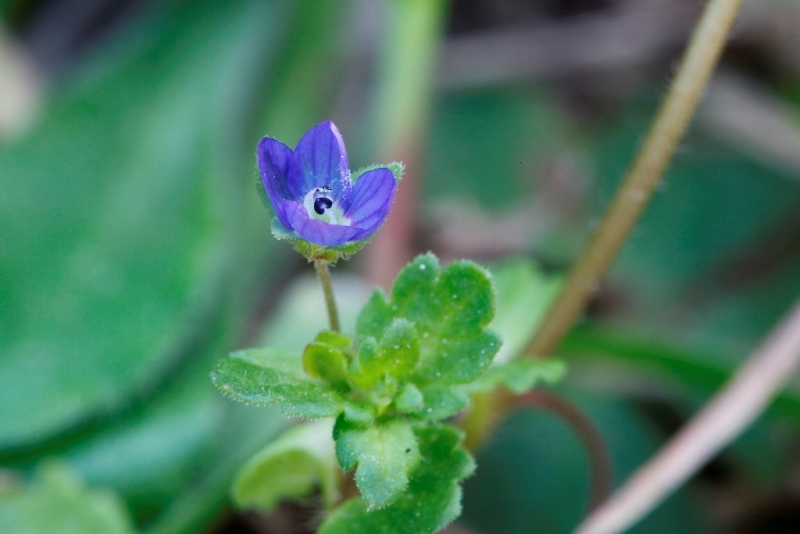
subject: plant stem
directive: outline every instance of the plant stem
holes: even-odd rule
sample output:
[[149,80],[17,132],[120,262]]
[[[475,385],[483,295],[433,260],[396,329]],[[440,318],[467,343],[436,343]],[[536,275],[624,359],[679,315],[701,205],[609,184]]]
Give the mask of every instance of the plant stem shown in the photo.
[[[549,355],[555,350],[578,316],[648,203],[692,117],[710,77],[743,0],[710,0],[694,30],[676,76],[644,142],[606,213],[600,226],[582,253],[570,274],[564,288],[524,353],[533,356]],[[472,411],[463,425],[467,432],[466,442],[471,444],[471,450],[477,450],[491,434],[495,426],[511,407],[515,399],[509,391],[501,390],[474,400],[481,405]]]
[[570,273],[567,283],[525,352],[531,356],[547,355],[553,352],[574,323],[646,207],[693,115],[719,57],[741,4],[741,0],[709,0],[694,31],[677,73],[652,125],[645,141],[607,211],[601,224]]
[[314,262],[315,268],[322,286],[328,312],[331,330],[336,332],[340,332],[340,326],[337,308],[336,307],[333,291],[328,264],[329,263],[323,260],[316,259]]

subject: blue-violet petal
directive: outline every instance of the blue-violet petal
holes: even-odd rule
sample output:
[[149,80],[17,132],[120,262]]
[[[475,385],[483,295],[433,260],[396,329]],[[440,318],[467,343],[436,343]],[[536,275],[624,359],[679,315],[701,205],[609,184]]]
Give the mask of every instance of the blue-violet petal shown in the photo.
[[290,227],[302,238],[315,244],[323,246],[337,246],[353,240],[363,232],[359,227],[329,224],[321,220],[311,218],[303,205],[293,201],[285,201],[284,208]]
[[351,209],[344,213],[354,226],[361,228],[364,234],[368,235],[374,232],[384,222],[391,208],[397,186],[397,182],[393,173],[387,168],[379,168],[368,171],[360,176],[354,187]]
[[331,188],[333,196],[338,199],[343,208],[349,207],[351,194],[349,163],[343,140],[336,126],[330,121],[326,121],[310,129],[299,141],[294,154],[296,163],[290,166],[289,173],[289,186],[294,198],[301,198],[312,189],[325,186]]
[[272,138],[263,137],[258,144],[257,155],[259,169],[265,189],[279,219],[284,226],[288,226],[288,220],[280,208],[281,203],[285,200],[293,198],[287,182],[287,176],[290,163],[294,156],[291,150],[286,145]]

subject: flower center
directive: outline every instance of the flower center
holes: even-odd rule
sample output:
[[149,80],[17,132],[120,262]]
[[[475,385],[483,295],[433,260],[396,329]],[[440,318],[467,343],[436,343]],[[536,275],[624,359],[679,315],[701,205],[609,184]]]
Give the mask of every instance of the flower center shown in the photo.
[[329,224],[342,225],[348,226],[351,224],[348,218],[344,216],[343,210],[333,196],[331,187],[326,186],[322,186],[313,189],[307,193],[303,200],[303,204],[307,212],[312,219],[321,220]]
[[333,204],[332,200],[326,197],[317,197],[314,202],[314,210],[317,214],[321,215],[325,213],[325,210],[331,208]]

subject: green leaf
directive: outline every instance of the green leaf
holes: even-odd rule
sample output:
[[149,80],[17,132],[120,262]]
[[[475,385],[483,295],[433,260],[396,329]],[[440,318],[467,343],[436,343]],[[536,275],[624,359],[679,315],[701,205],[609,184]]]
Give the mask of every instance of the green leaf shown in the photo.
[[253,293],[236,293],[253,282],[269,244],[264,245],[264,222],[250,183],[255,138],[249,139],[246,117],[252,117],[253,95],[261,88],[285,26],[280,22],[291,3],[250,1],[224,5],[211,1],[175,4],[165,9],[145,10],[131,32],[76,71],[48,97],[42,116],[25,136],[0,147],[0,302],[0,406],[0,449],[37,445],[80,424],[129,410],[133,399],[149,396],[207,342],[206,335],[221,318],[251,308]]
[[372,404],[365,402],[359,402],[350,400],[346,403],[343,415],[346,421],[359,425],[368,425],[372,424],[376,416],[376,407]]
[[238,400],[252,404],[261,405],[278,402],[284,415],[314,418],[333,416],[339,413],[344,407],[344,400],[323,382],[311,379],[303,371],[300,357],[290,351],[271,348],[245,350],[237,352],[219,362],[212,376],[212,380],[220,391]]
[[368,427],[361,427],[350,424],[341,416],[337,421],[334,430],[337,458],[342,468],[348,471],[357,466],[355,481],[362,495],[371,508],[383,508],[398,498],[407,487],[410,474],[419,462],[420,456],[418,445],[411,423],[397,419]]
[[336,391],[345,392],[349,390],[348,382],[347,365],[347,358],[343,352],[332,346],[324,343],[316,342],[312,342],[306,346],[303,356],[303,365],[305,370],[310,376],[322,379],[333,387]]
[[490,391],[501,385],[506,387],[515,394],[521,394],[528,391],[541,382],[552,384],[556,383],[564,377],[567,369],[565,364],[562,360],[548,359],[544,360],[525,357],[521,357],[508,362],[491,366],[487,372],[475,381],[462,387],[467,392],[471,394]]
[[418,416],[429,421],[439,421],[445,419],[454,415],[467,405],[469,401],[469,396],[464,392],[460,386],[455,387],[451,386],[436,384],[432,384],[422,388],[422,392],[424,399],[424,405]]
[[417,332],[412,323],[402,318],[397,318],[386,328],[379,344],[375,344],[373,338],[366,338],[363,343],[356,362],[353,367],[354,380],[363,387],[371,389],[386,374],[398,379],[402,379],[408,376],[415,368],[419,359],[420,350]]
[[396,318],[386,330],[380,342],[380,359],[375,363],[386,372],[395,378],[402,379],[409,375],[418,363],[420,350],[417,332],[412,323],[402,318]]
[[433,532],[445,526],[457,517],[461,510],[461,489],[458,484],[474,471],[474,461],[468,453],[459,447],[463,435],[453,427],[441,425],[420,427],[414,430],[419,442],[421,460],[417,469],[413,472],[406,491],[393,504],[378,510],[369,510],[366,502],[358,498],[349,500],[331,514],[323,524],[317,534],[423,534]]
[[424,397],[421,391],[412,383],[408,383],[403,388],[394,401],[395,408],[398,412],[407,414],[419,412],[424,408]]
[[[351,364],[349,371],[350,376],[354,383],[360,388],[366,390],[372,389],[377,383],[381,375],[375,372],[370,372],[370,367],[373,361],[379,360],[379,346],[374,337],[367,337],[361,340],[358,355]],[[367,368],[362,370],[362,362],[365,362]]]
[[438,260],[430,253],[418,257],[402,270],[395,281],[390,299],[380,290],[376,291],[359,316],[356,329],[361,340],[370,336],[380,340],[396,319],[401,318],[413,323],[419,335],[420,361],[411,380],[420,385],[435,382],[439,384],[461,384],[471,382],[487,369],[500,345],[499,335],[485,329],[494,315],[494,296],[490,274],[470,261],[457,261],[440,273]]
[[240,508],[254,507],[264,512],[270,512],[281,501],[308,497],[316,487],[320,487],[326,507],[331,507],[338,497],[337,487],[339,475],[332,436],[333,421],[329,419],[325,419],[297,426],[290,429],[259,452],[244,465],[234,481],[231,493],[233,502]]
[[322,332],[321,332],[316,336],[315,340],[321,343],[324,343],[341,349],[346,351],[352,347],[353,343],[353,339],[350,337],[334,331],[327,330]]
[[116,494],[108,491],[90,490],[62,464],[53,462],[40,465],[33,483],[24,488],[0,493],[0,532],[19,534],[58,534],[62,533],[99,534],[134,534],[132,521],[123,503]]

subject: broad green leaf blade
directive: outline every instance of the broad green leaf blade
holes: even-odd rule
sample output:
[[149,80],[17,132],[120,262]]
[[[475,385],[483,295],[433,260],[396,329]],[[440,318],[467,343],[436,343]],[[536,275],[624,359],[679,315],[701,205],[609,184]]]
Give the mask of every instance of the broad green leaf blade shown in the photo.
[[461,489],[458,484],[474,471],[474,459],[459,446],[463,437],[459,431],[449,426],[426,426],[415,429],[419,443],[421,459],[419,466],[413,473],[407,489],[394,503],[382,509],[369,511],[365,501],[359,498],[348,501],[332,513],[323,524],[317,534],[427,534],[444,527],[458,516],[461,510]]
[[339,413],[344,407],[344,401],[338,394],[321,381],[313,380],[303,372],[300,357],[291,351],[279,349],[265,348],[237,352],[219,362],[212,376],[212,381],[223,393],[241,401],[257,405],[263,405],[276,402],[280,404],[281,410],[285,416],[315,418],[333,416]]
[[402,318],[412,323],[419,335],[420,361],[412,380],[420,385],[434,382],[440,384],[463,384],[474,380],[489,366],[500,345],[499,335],[485,329],[494,315],[494,297],[491,277],[486,271],[469,261],[456,262],[440,273],[438,260],[430,253],[418,257],[402,270],[395,281],[390,299],[378,289],[358,317],[357,326],[359,338],[373,337],[380,340],[395,319]]
[[341,417],[337,422],[334,432],[337,459],[344,470],[349,470],[357,466],[355,480],[360,492],[371,508],[382,508],[396,500],[407,487],[410,475],[419,462],[420,456],[418,444],[411,423],[397,419],[368,427],[360,427],[348,423]]
[[337,464],[332,436],[333,420],[325,419],[294,427],[290,429],[259,452],[244,465],[234,481],[231,494],[234,503],[241,508],[256,508],[263,512],[269,512],[283,500],[300,499],[309,496],[316,487],[320,486],[326,507],[331,507],[338,497],[337,486],[340,472]]
[[134,530],[132,521],[122,501],[112,491],[90,490],[60,463],[46,463],[39,467],[34,482],[24,488],[0,493],[0,532],[18,534],[133,534]]
[[471,394],[490,391],[501,385],[506,387],[515,394],[525,393],[541,382],[552,384],[556,383],[564,377],[567,371],[566,364],[560,360],[550,359],[544,360],[525,357],[521,357],[505,363],[495,364],[490,369],[475,381],[462,387],[464,391]]
[[38,443],[87,420],[129,408],[132,397],[149,394],[190,356],[229,305],[242,306],[231,294],[232,287],[253,281],[254,247],[246,248],[245,242],[264,242],[266,230],[251,211],[258,206],[251,192],[252,146],[242,150],[244,116],[250,117],[251,92],[262,86],[271,53],[266,50],[279,34],[280,25],[262,22],[280,18],[283,3],[247,1],[234,4],[202,1],[143,11],[135,31],[92,59],[54,93],[41,119],[27,136],[0,147],[0,270],[2,281],[0,312],[0,449]]

